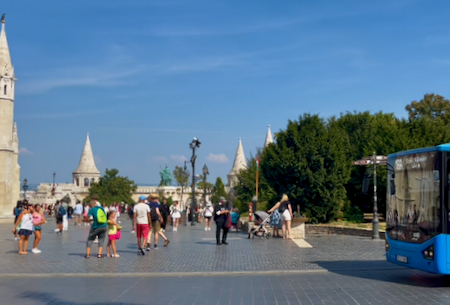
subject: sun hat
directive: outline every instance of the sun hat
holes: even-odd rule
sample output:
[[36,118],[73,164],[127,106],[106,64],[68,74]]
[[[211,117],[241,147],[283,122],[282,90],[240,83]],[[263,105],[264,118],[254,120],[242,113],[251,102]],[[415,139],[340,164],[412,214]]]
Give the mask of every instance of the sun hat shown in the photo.
[[159,197],[157,193],[153,193],[150,195],[150,199],[159,199]]

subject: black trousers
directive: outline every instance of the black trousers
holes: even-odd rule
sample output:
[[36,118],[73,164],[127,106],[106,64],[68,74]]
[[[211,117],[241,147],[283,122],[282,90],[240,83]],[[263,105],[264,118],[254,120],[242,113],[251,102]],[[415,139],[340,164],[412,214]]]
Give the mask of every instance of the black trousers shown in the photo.
[[161,228],[165,230],[166,228],[167,216],[163,216],[163,223],[161,224]]
[[220,220],[216,220],[216,239],[217,243],[220,243],[220,233],[221,229],[223,230],[222,237],[222,242],[226,242],[228,230],[228,228],[224,228],[224,227],[226,220],[227,219],[218,219]]

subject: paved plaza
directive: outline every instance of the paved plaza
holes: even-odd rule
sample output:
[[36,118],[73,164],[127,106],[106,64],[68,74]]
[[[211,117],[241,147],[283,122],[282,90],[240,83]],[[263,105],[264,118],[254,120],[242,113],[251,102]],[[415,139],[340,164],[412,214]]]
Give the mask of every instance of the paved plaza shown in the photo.
[[[229,246],[215,244],[214,231],[204,231],[201,225],[193,227],[180,226],[179,231],[166,233],[171,242],[168,247],[163,247],[161,240],[159,250],[152,250],[143,257],[137,255],[135,235],[130,233],[131,227],[129,221],[124,221],[123,237],[118,243],[120,258],[84,259],[85,241],[89,228],[70,226],[69,231],[61,235],[54,232],[54,222],[50,221],[43,229],[42,254],[17,255],[17,243],[13,238],[11,225],[0,225],[0,304],[209,304],[450,304],[450,282],[447,277],[433,275],[400,267],[387,263],[384,256],[384,242],[350,236],[327,236],[311,235],[305,238],[311,249],[287,240],[258,238],[248,240],[245,234],[229,233]],[[96,254],[96,244],[92,251]]]

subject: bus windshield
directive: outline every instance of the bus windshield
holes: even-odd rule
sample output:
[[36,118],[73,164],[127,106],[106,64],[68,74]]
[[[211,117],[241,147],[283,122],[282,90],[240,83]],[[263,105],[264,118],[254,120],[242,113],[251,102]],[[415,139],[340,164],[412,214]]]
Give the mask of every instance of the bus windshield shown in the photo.
[[438,154],[436,151],[394,157],[388,159],[387,202],[387,232],[392,239],[406,242],[421,243],[427,240],[438,233],[441,229],[440,223],[439,194],[440,187],[439,162]]

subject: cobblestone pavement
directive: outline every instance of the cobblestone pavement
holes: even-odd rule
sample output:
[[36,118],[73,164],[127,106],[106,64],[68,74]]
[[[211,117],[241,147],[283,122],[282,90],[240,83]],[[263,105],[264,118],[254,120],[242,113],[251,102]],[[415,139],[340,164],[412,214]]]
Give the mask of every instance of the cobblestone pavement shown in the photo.
[[131,227],[129,221],[124,224],[123,237],[118,243],[118,251],[121,257],[117,259],[84,259],[85,241],[89,228],[71,226],[69,232],[61,235],[53,232],[55,223],[51,222],[44,227],[41,254],[18,255],[16,243],[11,233],[12,225],[0,225],[0,305],[26,304],[114,304],[171,304],[175,305],[194,304],[256,304],[450,304],[450,278],[399,267],[386,262],[384,255],[384,242],[350,236],[307,236],[307,241],[313,248],[300,248],[290,240],[257,238],[248,240],[246,234],[234,233],[229,234],[229,245],[215,246],[214,231],[204,231],[202,226],[180,227],[178,232],[166,232],[171,242],[168,247],[152,250],[145,257],[137,256],[135,237],[130,231]]
[[[143,257],[138,255],[135,235],[130,233],[131,225],[129,221],[125,221],[121,239],[117,243],[119,259],[98,259],[94,256],[85,260],[85,241],[90,227],[77,227],[70,225],[68,233],[56,234],[54,222],[50,222],[43,227],[43,237],[40,247],[42,254],[17,255],[17,245],[11,232],[12,225],[0,225],[0,274],[30,273],[34,274],[111,273],[186,273],[272,271],[324,270],[329,268],[329,262],[343,261],[333,268],[363,269],[397,268],[385,261],[383,240],[375,242],[370,239],[346,236],[307,236],[306,240],[313,248],[300,248],[291,240],[257,238],[248,240],[246,234],[236,233],[229,233],[229,245],[216,246],[214,229],[205,232],[202,225],[191,227],[180,226],[177,232],[172,232],[171,227],[166,233],[170,243],[168,247],[163,247],[163,241],[160,237],[160,245],[158,250],[152,250]],[[98,247],[94,245],[91,253],[96,253]]]
[[155,305],[164,304],[185,305],[189,304],[204,305],[220,305],[307,304],[361,304],[393,304],[397,305],[408,304],[450,304],[450,292],[448,278],[431,275],[407,269],[385,270],[328,272],[282,275],[200,276],[144,277],[106,277],[84,278],[75,276],[71,277],[15,278],[0,278],[0,296],[2,305],[10,305],[71,304],[75,305],[88,304],[112,305],[127,304],[150,304]]

